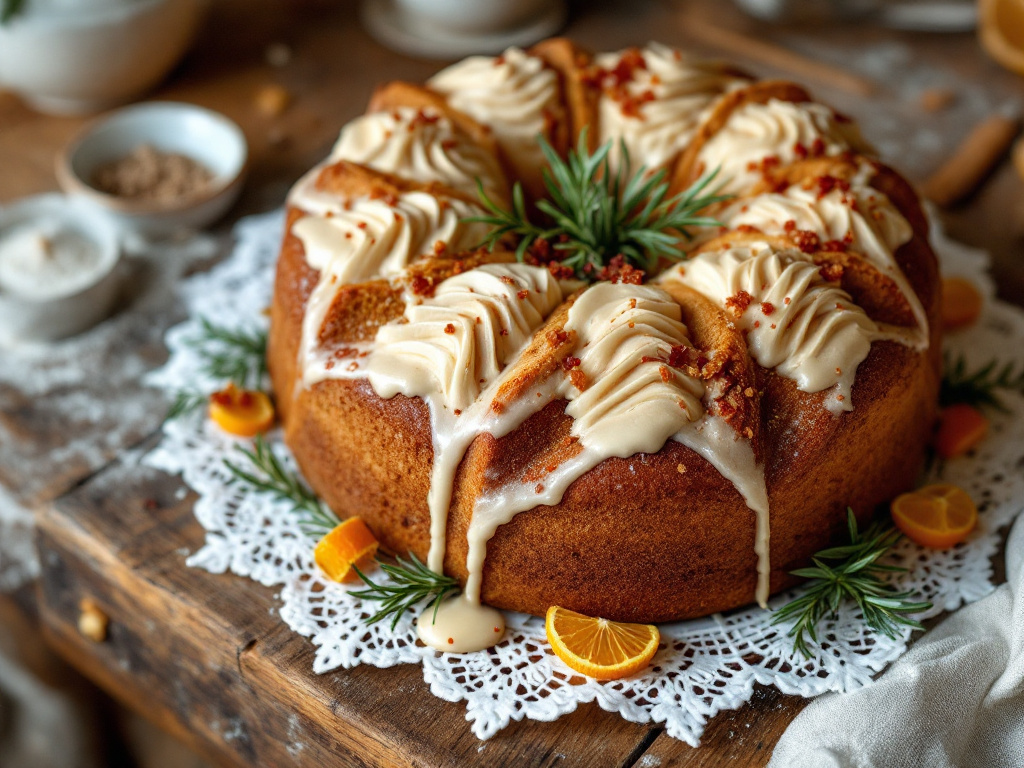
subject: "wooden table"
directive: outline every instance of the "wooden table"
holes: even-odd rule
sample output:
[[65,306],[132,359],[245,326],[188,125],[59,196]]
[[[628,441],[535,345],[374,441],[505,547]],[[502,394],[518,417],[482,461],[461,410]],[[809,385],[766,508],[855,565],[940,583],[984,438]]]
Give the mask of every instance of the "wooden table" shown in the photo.
[[[177,479],[137,466],[138,450],[154,446],[163,412],[159,397],[136,381],[124,381],[109,397],[150,406],[90,460],[57,467],[50,459],[63,440],[48,404],[0,391],[0,426],[20,439],[0,449],[33,456],[33,470],[16,476],[0,467],[0,482],[27,505],[40,508],[38,545],[43,569],[34,606],[49,644],[98,684],[217,763],[227,766],[481,765],[678,766],[764,766],[776,740],[805,702],[759,686],[750,705],[714,719],[697,750],[666,736],[660,726],[631,724],[590,704],[553,723],[519,722],[484,743],[472,737],[461,706],[431,697],[418,667],[363,668],[313,676],[312,647],[278,620],[272,591],[233,575],[219,576],[184,567],[184,556],[201,546],[203,532],[192,516],[193,495]],[[217,0],[202,40],[155,97],[191,101],[222,111],[242,125],[251,145],[252,172],[245,196],[230,218],[279,206],[290,183],[326,153],[341,124],[361,111],[374,84],[391,78],[422,80],[440,65],[391,54],[370,40],[359,27],[353,3]],[[971,36],[905,35],[868,27],[771,29],[758,27],[721,3],[633,1],[627,4],[578,3],[568,33],[587,46],[606,50],[655,38],[715,53],[687,36],[689,14],[787,43],[832,47],[902,43],[918,60],[936,62],[999,98],[1019,90],[1021,82],[984,59]],[[1024,294],[1024,269],[1019,258],[1024,218],[1020,181],[1006,162],[970,204],[945,216],[952,235],[992,251],[1001,296],[1018,301]],[[52,157],[83,124],[83,119],[43,117],[26,109],[15,98],[0,95],[0,202],[56,188]],[[149,318],[148,331],[133,335],[122,351],[154,366],[161,363],[160,334],[181,315],[171,306]],[[82,598],[92,598],[112,621],[105,643],[89,642],[76,628]],[[285,113],[269,118],[257,109],[255,94],[269,83],[283,85],[294,97]],[[288,65],[276,69],[264,61],[268,44],[286,43],[294,53]],[[97,442],[110,426],[92,425]],[[791,74],[754,65],[761,74]],[[817,91],[840,102],[851,96]],[[962,137],[944,136],[949,147]]]

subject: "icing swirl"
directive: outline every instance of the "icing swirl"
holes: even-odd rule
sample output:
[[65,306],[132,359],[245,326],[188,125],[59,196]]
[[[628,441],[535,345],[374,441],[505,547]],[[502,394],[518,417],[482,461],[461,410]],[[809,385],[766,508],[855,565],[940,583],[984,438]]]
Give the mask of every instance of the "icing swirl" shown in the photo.
[[497,158],[455,128],[449,119],[430,109],[418,110],[407,107],[367,114],[353,120],[344,127],[330,157],[331,161],[347,160],[383,172],[394,173],[407,179],[423,183],[437,182],[475,197],[477,193],[476,179],[479,179],[492,199],[504,200],[507,196],[507,183]]
[[[866,185],[860,173],[849,185],[837,186],[823,195],[819,183],[794,184],[780,192],[758,195],[736,201],[721,212],[720,218],[731,229],[750,225],[766,235],[781,235],[793,229],[813,232],[824,241],[838,241],[861,255],[884,275],[892,279],[909,306],[917,324],[913,345],[921,349],[928,344],[928,318],[923,306],[896,260],[895,255],[898,248],[911,240],[913,233],[911,226],[885,194]],[[711,238],[715,233],[707,232],[703,239]]]
[[467,58],[437,73],[426,85],[445,95],[451,107],[463,112],[492,129],[495,137],[518,176],[535,176],[544,162],[543,154],[537,142],[537,135],[548,135],[548,116],[561,108],[558,76],[539,59],[514,46],[497,58],[476,56]]
[[769,157],[783,166],[805,154],[832,156],[852,148],[867,149],[854,123],[841,121],[830,108],[814,103],[795,103],[772,99],[765,103],[748,103],[733,112],[724,126],[708,140],[699,153],[699,159],[707,173],[719,168],[718,180],[723,184],[722,191],[735,193],[750,188],[760,177],[760,163]]
[[308,386],[326,376],[319,346],[319,336],[330,305],[340,286],[379,277],[397,276],[416,258],[433,252],[439,242],[454,252],[470,249],[482,241],[487,225],[463,222],[464,217],[478,213],[478,209],[458,199],[439,198],[424,192],[404,193],[393,202],[365,197],[343,202],[333,195],[308,192],[293,195],[292,203],[311,214],[295,222],[291,231],[303,244],[307,264],[320,272],[318,281],[307,302],[300,349],[304,385]]
[[385,325],[378,331],[375,350],[368,363],[369,381],[379,396],[388,399],[399,393],[409,396],[438,396],[444,407],[456,414],[469,408],[479,397],[481,392],[529,342],[533,332],[562,300],[562,292],[557,282],[546,269],[519,264],[493,264],[482,266],[443,281],[432,296],[417,304],[407,305],[402,322]]
[[720,252],[705,252],[664,274],[660,280],[676,280],[696,290],[732,312],[739,328],[745,332],[750,353],[760,365],[796,382],[798,388],[806,392],[817,392],[835,386],[836,394],[826,400],[826,407],[835,412],[852,410],[851,392],[856,370],[870,350],[872,340],[887,338],[861,308],[854,304],[847,293],[821,276],[818,265],[796,249],[778,250],[764,243],[734,247]]
[[718,98],[723,94],[748,82],[717,65],[684,57],[678,49],[652,42],[639,52],[634,49],[597,55],[595,65],[603,72],[622,72],[625,64],[639,56],[638,65],[628,69],[629,77],[617,88],[604,88],[598,104],[599,146],[611,140],[610,162],[614,172],[622,165],[622,155],[619,139],[625,144],[632,168],[656,169],[666,165],[687,146]]
[[[701,381],[668,364],[673,346],[691,346],[678,304],[660,288],[600,282],[586,290],[570,309],[566,330],[577,332],[580,368],[586,383],[581,392],[568,377],[561,391],[570,402],[565,412],[575,419],[570,432],[585,446],[597,450],[604,459],[611,456],[627,457],[639,452],[654,453],[661,449],[667,439],[688,423],[699,419],[704,411],[701,401],[705,388]],[[634,428],[640,422],[644,429]]]

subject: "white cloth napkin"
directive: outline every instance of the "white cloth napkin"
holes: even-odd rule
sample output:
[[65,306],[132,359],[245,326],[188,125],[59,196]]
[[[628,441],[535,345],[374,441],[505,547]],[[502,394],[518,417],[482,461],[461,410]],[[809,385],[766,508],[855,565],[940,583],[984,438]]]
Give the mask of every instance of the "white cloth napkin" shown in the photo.
[[954,613],[924,635],[876,683],[852,693],[824,695],[811,703],[791,724],[777,745],[768,768],[1021,768],[1024,764],[1024,516],[1015,522],[1006,547],[1007,582],[985,598]]

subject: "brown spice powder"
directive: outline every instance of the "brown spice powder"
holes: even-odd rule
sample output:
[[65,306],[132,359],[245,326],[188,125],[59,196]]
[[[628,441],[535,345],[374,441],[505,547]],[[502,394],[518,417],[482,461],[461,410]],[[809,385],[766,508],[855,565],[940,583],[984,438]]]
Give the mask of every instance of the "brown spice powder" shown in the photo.
[[170,202],[196,196],[208,188],[213,178],[213,173],[205,166],[190,157],[180,154],[163,152],[150,145],[144,144],[137,147],[129,154],[100,166],[95,172],[91,181],[92,186],[102,192],[126,199]]

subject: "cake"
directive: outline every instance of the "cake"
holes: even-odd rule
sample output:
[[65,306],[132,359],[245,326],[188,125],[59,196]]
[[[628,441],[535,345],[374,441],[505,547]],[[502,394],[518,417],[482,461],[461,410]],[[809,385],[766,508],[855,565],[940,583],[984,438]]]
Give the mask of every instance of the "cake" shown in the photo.
[[[414,555],[463,583],[465,601],[542,616],[551,604],[617,621],[661,622],[702,616],[759,601],[797,581],[789,573],[844,535],[848,506],[862,522],[917,478],[936,415],[939,380],[939,278],[919,200],[907,182],[876,159],[850,119],[817,102],[797,83],[755,80],[734,67],[697,61],[660,43],[595,56],[562,38],[494,57],[471,57],[442,70],[422,85],[394,81],[377,89],[366,113],[347,124],[330,156],[301,179],[291,192],[272,305],[268,363],[287,442],[312,488],[341,516],[360,515],[389,552]],[[593,151],[610,141],[609,169],[626,177],[663,169],[674,193],[711,174],[728,198],[708,212],[724,226],[694,230],[682,244],[689,257],[643,274],[629,268],[577,280],[529,252],[518,260],[514,238],[487,249],[481,193],[506,206],[517,180],[531,202],[545,196],[540,136],[562,156],[582,138]]]

